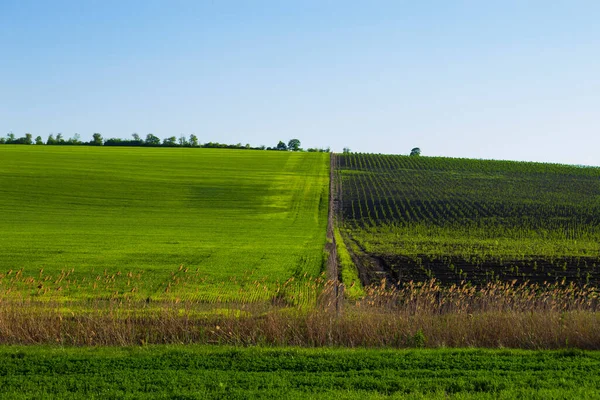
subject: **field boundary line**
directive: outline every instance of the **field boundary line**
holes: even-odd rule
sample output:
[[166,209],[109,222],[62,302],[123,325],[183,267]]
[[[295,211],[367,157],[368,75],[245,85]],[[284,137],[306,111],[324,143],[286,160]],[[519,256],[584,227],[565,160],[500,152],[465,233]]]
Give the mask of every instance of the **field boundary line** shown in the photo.
[[327,236],[326,251],[328,255],[326,276],[328,280],[332,283],[332,289],[330,297],[326,303],[334,307],[336,314],[341,313],[344,294],[344,286],[339,277],[339,264],[337,250],[337,246],[334,233],[337,210],[336,204],[338,201],[340,191],[335,176],[335,169],[336,157],[334,153],[330,153],[329,190],[328,222],[327,229]]

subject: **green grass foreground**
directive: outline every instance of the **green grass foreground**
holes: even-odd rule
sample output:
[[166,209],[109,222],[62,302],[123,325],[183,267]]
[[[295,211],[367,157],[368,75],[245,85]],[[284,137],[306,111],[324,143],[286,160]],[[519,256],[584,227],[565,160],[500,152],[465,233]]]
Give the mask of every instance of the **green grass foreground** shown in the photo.
[[569,350],[555,351],[477,350],[411,350],[285,349],[177,346],[118,348],[110,347],[86,348],[24,347],[0,347],[0,396],[14,399],[37,398],[164,398],[191,399],[222,398],[321,398],[344,399],[383,398],[457,398],[462,399],[535,398],[546,399],[569,398],[600,398],[600,353]]
[[[319,276],[322,268],[327,219],[329,154],[209,149],[122,148],[7,146],[0,147],[0,238],[3,248],[0,254],[0,292],[45,298],[60,296],[69,300],[128,296],[138,298],[253,302],[272,298],[285,280]],[[298,295],[291,290],[287,297]]]

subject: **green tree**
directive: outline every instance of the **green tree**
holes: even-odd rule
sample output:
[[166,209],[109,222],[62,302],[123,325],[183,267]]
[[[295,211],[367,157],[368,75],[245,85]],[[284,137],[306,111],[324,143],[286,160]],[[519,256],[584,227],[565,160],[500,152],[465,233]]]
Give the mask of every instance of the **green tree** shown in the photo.
[[287,146],[286,145],[283,141],[279,141],[279,142],[276,147],[277,150],[287,150]]
[[301,144],[300,140],[296,139],[290,139],[287,146],[289,151],[299,151],[301,150],[300,146]]
[[343,149],[343,153],[346,154],[347,154],[351,153],[351,149],[347,147],[344,147]]
[[178,140],[179,141],[179,145],[183,147],[187,147],[189,144],[185,136],[183,135],[182,134]]
[[25,136],[24,140],[24,144],[28,144],[29,145],[33,144],[33,140],[32,135],[31,133],[26,133]]
[[44,144],[43,140],[41,136],[37,136],[35,139],[35,143],[36,145],[40,145]]
[[149,146],[159,146],[160,144],[160,138],[159,138],[151,133],[147,135],[145,140],[145,144]]
[[94,133],[92,136],[93,140],[89,143],[92,145],[98,146],[102,146],[103,144],[103,138],[101,134],[99,133]]
[[417,147],[416,147],[412,149],[410,153],[410,156],[420,156],[421,154],[421,149]]
[[177,138],[174,136],[170,136],[172,137],[165,138],[163,141],[163,146],[169,147],[173,147],[177,146]]
[[140,138],[139,134],[135,133],[132,134],[133,140],[133,144],[136,145],[140,146],[144,144],[144,140]]
[[79,145],[81,144],[80,135],[77,133],[75,133],[73,137],[67,140],[67,143],[73,145]]
[[47,139],[46,144],[48,145],[52,145],[56,144],[56,140],[53,135],[54,134],[50,134]]
[[193,134],[191,134],[189,138],[189,143],[190,147],[197,147],[199,146],[199,142],[197,136]]

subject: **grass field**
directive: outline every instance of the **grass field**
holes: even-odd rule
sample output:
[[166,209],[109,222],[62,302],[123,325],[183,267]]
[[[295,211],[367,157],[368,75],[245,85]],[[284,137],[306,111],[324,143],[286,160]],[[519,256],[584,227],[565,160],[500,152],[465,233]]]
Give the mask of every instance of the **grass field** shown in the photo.
[[449,283],[464,281],[483,283],[497,279],[542,282],[563,281],[597,285],[600,280],[600,168],[521,162],[363,154],[336,155],[337,180],[341,183],[341,207],[342,229],[349,246],[354,245],[380,263],[394,280],[427,280],[434,278]]
[[[600,355],[597,351],[600,341],[600,295],[595,287],[579,283],[599,279],[599,170],[574,167],[367,155],[339,155],[337,174],[343,186],[336,203],[342,218],[332,237],[326,240],[329,187],[329,154],[231,150],[14,146],[0,146],[0,345],[0,398],[39,398],[299,398],[347,399],[382,398],[533,399],[600,398]],[[355,269],[360,261],[379,263],[383,273],[424,281],[389,287],[385,282],[363,288],[364,268]],[[340,278],[346,285],[346,302],[337,303],[339,286],[323,277],[325,241],[336,241]],[[483,284],[492,270],[506,282]],[[534,351],[462,349],[466,347],[520,348]]]
[[600,398],[600,353],[579,351],[441,350],[408,350],[402,351],[380,350],[220,348],[169,346],[138,348],[76,348],[8,347],[0,348],[0,396],[16,399],[35,398],[174,398],[185,399],[232,398],[333,399],[394,398],[525,399]]
[[[418,347],[504,347],[530,349],[598,349],[600,294],[594,285],[599,279],[598,230],[598,169],[536,164],[353,154],[333,157],[338,178],[331,187],[334,201],[329,205],[328,154],[239,150],[14,146],[0,146],[0,240],[0,344],[85,345],[210,344],[279,346]],[[341,211],[341,224],[326,235],[328,208]],[[323,273],[325,249],[337,251],[339,265],[328,264],[329,282]],[[363,287],[366,265],[372,263],[376,285]],[[387,284],[381,277],[400,278],[402,285]],[[345,289],[335,281],[336,274],[346,285]]]
[[[121,296],[143,299],[191,299],[203,301],[257,301],[273,298],[286,280],[317,277],[321,272],[327,220],[329,154],[206,149],[107,148],[55,146],[19,146],[5,145],[0,147],[0,238],[0,294],[9,296],[17,294],[42,299],[59,296],[70,300]],[[284,297],[298,296],[292,289]]]

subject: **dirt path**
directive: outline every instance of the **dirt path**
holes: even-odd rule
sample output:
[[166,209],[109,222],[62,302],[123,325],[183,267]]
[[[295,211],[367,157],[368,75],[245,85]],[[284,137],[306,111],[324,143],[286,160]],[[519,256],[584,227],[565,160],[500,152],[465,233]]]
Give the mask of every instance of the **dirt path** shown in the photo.
[[336,243],[334,233],[335,219],[337,207],[337,183],[335,179],[335,169],[336,157],[332,152],[330,155],[330,172],[329,195],[328,220],[327,233],[327,242],[325,250],[329,254],[326,271],[327,278],[332,287],[326,293],[331,292],[326,297],[325,304],[334,309],[337,313],[341,312],[344,285],[339,281],[339,268]]
[[327,279],[337,282],[339,274],[336,243],[334,234],[335,202],[335,196],[336,186],[334,178],[334,171],[335,155],[332,153],[330,157],[330,171],[329,194],[328,224],[327,227],[327,236],[328,242],[326,246],[329,256],[327,267]]

